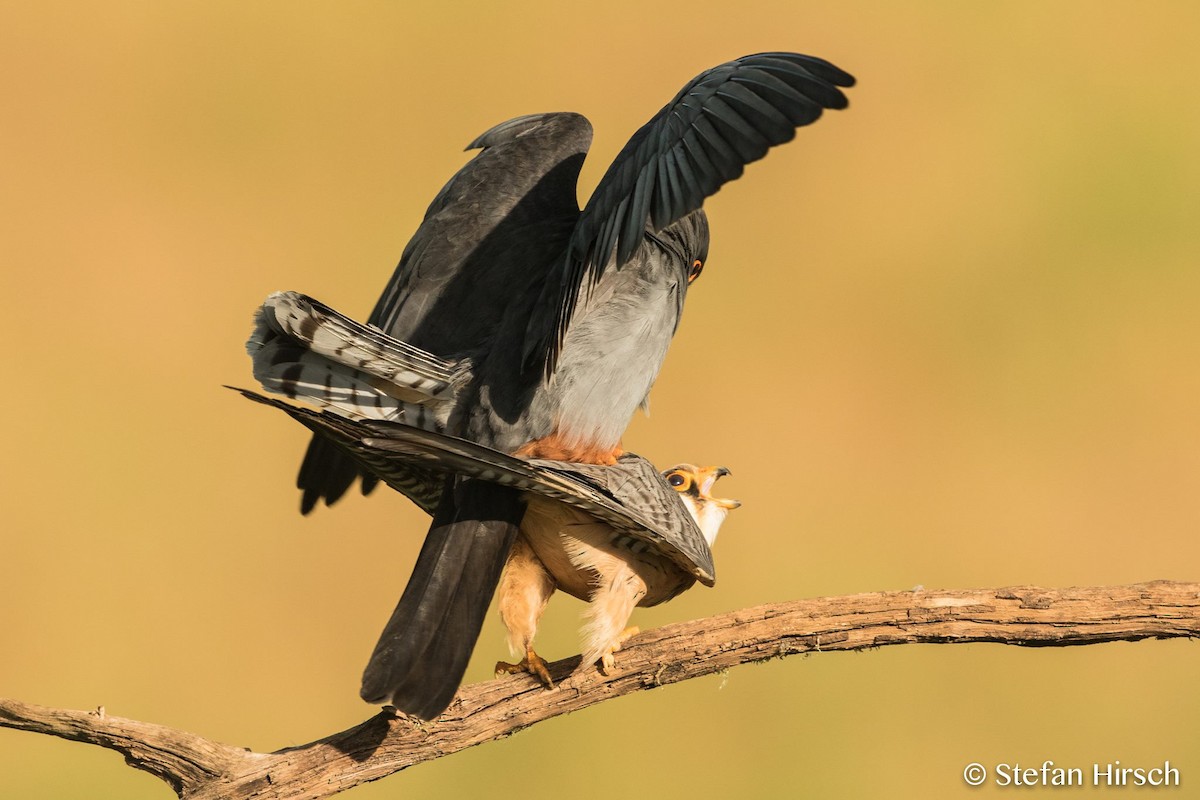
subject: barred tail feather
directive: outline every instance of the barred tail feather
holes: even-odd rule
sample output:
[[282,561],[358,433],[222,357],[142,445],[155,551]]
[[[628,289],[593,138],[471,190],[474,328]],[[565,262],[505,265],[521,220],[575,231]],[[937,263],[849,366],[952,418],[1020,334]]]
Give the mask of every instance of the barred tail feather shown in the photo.
[[351,419],[398,420],[403,418],[403,402],[382,392],[371,383],[372,377],[362,372],[328,360],[289,340],[276,337],[262,345],[253,356],[253,375],[265,390],[291,398],[308,401],[321,408],[328,408]]
[[268,297],[256,316],[256,327],[258,319],[279,334],[306,344],[310,350],[335,362],[352,366],[387,383],[418,393],[432,400],[452,400],[460,386],[469,376],[470,362],[444,359],[387,335],[379,329],[356,322],[314,299],[296,292],[276,292]]
[[294,292],[279,292],[269,296],[255,316],[254,328],[246,346],[253,362],[253,374],[266,390],[295,399],[302,399],[354,419],[403,421],[426,429],[443,429],[459,388],[470,378],[470,362],[444,360],[354,321],[308,297]]

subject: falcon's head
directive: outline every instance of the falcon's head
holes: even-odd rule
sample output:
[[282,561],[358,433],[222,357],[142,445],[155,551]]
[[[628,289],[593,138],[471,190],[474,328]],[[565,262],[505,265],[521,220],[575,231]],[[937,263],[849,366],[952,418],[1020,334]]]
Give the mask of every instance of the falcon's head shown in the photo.
[[736,500],[712,497],[711,491],[718,478],[731,474],[729,469],[720,466],[700,467],[689,464],[680,464],[661,473],[667,483],[679,492],[682,500],[700,529],[710,547],[715,541],[718,531],[728,512],[739,507],[741,503]]

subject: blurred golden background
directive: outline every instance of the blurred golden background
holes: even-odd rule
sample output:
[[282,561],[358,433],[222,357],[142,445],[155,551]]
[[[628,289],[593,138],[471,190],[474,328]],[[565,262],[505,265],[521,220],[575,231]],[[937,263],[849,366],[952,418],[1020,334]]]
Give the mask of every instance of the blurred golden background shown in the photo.
[[[252,384],[243,347],[254,306],[273,289],[297,289],[365,317],[434,193],[467,158],[462,146],[494,123],[522,113],[572,109],[590,117],[597,136],[580,188],[584,199],[627,137],[700,70],[745,53],[784,48],[826,57],[858,77],[848,112],[829,114],[706,203],[714,235],[709,261],[653,396],[653,418],[634,420],[625,444],[664,465],[686,460],[731,466],[723,491],[742,500],[715,549],[720,582],[634,618],[643,628],[783,599],[890,589],[1093,584],[1200,578],[1200,47],[1200,6],[1188,3],[739,3],[492,4],[144,2],[8,4],[0,14],[4,341],[0,695],[159,722],[262,751],[298,744],[353,725],[374,712],[356,698],[360,671],[403,586],[428,520],[386,490],[301,518],[293,480],[307,437],[299,426],[220,387]],[[925,646],[785,659],[618,700],[346,793],[346,798],[599,795],[919,798],[964,796],[966,763],[1178,765],[1185,785],[1200,781],[1200,694],[1195,643],[1171,641],[1061,649]],[[0,797],[166,798],[169,789],[106,750],[0,729]],[[539,649],[550,659],[577,653],[579,602],[560,596],[549,611]],[[467,678],[482,681],[506,649],[493,614]]]

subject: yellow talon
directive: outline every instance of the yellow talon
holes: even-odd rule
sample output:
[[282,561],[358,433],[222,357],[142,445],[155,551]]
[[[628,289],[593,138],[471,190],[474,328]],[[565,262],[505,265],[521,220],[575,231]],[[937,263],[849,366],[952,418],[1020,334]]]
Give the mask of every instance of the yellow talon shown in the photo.
[[495,672],[496,677],[508,674],[515,674],[523,672],[533,675],[538,678],[545,688],[554,689],[554,684],[549,672],[547,663],[531,649],[528,649],[525,658],[517,664],[513,664],[501,661],[496,663]]
[[628,639],[640,633],[640,628],[637,626],[629,626],[617,637],[617,644],[613,647],[614,651],[619,650]]
[[609,649],[603,653],[597,663],[597,666],[602,675],[608,676],[615,665],[615,658],[613,653],[620,650],[626,641],[640,632],[640,628],[636,626],[630,626],[620,633]]

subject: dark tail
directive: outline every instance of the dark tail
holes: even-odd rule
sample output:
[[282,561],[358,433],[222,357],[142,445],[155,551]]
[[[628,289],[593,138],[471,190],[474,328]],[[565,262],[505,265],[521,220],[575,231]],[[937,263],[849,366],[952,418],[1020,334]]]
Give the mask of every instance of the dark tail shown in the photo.
[[450,703],[459,686],[524,512],[524,500],[518,490],[474,479],[459,479],[449,481],[407,586],[364,671],[361,695],[369,703],[390,703],[400,711],[428,720],[436,718]]
[[353,459],[338,446],[319,434],[314,434],[304,458],[297,480],[297,488],[302,489],[301,513],[307,515],[321,499],[328,505],[333,505],[350,487],[358,477],[362,477],[362,494],[367,495],[374,489],[378,481],[374,476],[361,471]]

